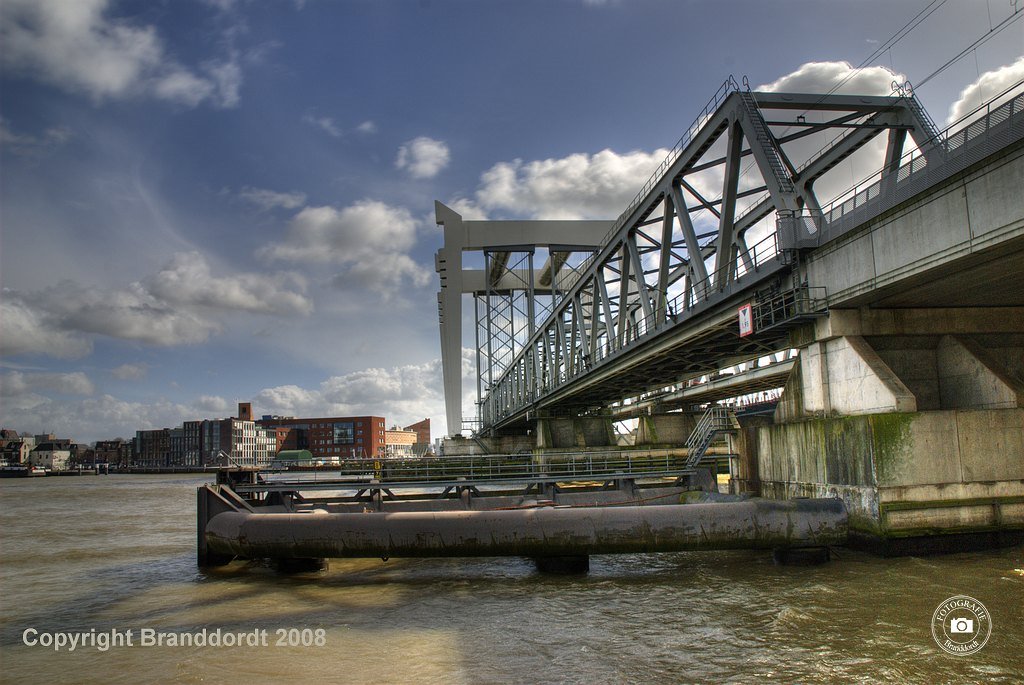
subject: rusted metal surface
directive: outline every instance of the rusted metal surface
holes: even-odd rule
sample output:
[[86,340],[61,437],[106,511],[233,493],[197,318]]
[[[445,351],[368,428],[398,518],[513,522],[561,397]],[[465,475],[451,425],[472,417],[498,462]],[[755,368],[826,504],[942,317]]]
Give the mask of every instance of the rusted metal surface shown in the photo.
[[210,519],[204,532],[208,550],[247,558],[286,557],[342,558],[359,557],[561,556],[725,549],[767,549],[826,546],[845,543],[847,531],[847,515],[842,500],[833,498],[780,501],[752,499],[743,501],[653,506],[551,507],[525,509],[476,511],[331,513],[323,511],[297,514],[238,511],[219,513]]

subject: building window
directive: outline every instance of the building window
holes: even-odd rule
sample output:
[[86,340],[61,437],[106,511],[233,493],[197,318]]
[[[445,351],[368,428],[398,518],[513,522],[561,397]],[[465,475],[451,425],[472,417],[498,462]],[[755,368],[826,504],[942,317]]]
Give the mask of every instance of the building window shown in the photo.
[[337,422],[333,424],[333,444],[349,445],[355,443],[353,422]]

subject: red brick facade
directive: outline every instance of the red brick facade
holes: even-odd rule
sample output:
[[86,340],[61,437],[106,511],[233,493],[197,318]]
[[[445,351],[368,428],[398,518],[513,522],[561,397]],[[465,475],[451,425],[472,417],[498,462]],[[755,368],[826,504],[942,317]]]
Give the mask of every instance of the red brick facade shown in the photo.
[[292,418],[266,417],[257,422],[261,425],[271,427],[282,427],[290,429],[283,441],[279,430],[278,440],[283,449],[308,449],[315,458],[330,459],[330,458],[375,457],[385,452],[385,421],[384,417],[364,416],[360,417]]

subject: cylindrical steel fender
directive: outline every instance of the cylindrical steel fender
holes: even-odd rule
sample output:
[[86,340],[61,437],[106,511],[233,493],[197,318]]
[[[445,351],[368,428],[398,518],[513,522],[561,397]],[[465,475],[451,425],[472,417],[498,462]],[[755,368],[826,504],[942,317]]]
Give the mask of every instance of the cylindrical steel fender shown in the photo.
[[284,557],[342,558],[359,557],[557,556],[727,549],[767,549],[826,546],[845,543],[847,532],[847,511],[839,498],[776,501],[759,499],[730,502],[645,506],[549,507],[509,510],[367,513],[270,513],[226,512],[215,515],[206,525],[205,536],[209,550],[251,558]]

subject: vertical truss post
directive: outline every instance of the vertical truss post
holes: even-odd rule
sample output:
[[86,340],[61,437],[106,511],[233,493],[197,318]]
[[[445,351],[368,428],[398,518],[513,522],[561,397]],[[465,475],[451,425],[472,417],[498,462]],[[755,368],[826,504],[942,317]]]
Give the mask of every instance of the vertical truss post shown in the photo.
[[716,250],[715,289],[720,291],[724,289],[730,278],[732,260],[734,224],[743,136],[742,129],[738,121],[732,121],[729,126],[721,209]]
[[476,349],[476,359],[477,377],[476,381],[477,391],[477,398],[478,402],[483,398],[482,385],[481,347],[480,340],[480,314],[479,295],[474,295],[474,310]]
[[672,251],[673,219],[673,200],[669,194],[664,198],[664,209],[660,247],[655,314],[655,326],[660,329],[665,323],[667,316],[667,299],[669,268]]

